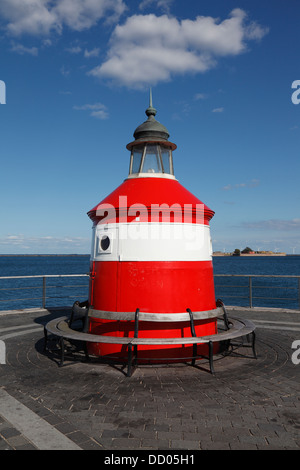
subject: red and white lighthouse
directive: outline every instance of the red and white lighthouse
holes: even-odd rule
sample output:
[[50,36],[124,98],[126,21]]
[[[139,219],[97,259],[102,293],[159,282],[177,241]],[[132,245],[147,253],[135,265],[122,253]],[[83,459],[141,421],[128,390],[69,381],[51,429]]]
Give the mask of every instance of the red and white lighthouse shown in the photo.
[[[150,94],[150,104],[146,112],[148,119],[134,131],[135,140],[127,145],[130,155],[129,174],[123,183],[88,213],[93,222],[93,231],[90,267],[89,308],[89,333],[114,336],[134,336],[134,322],[102,319],[101,312],[125,312],[135,312],[137,308],[142,312],[161,314],[178,314],[189,310],[198,312],[216,309],[213,274],[212,251],[209,222],[215,213],[181,185],[175,177],[172,153],[177,146],[168,140],[169,134],[166,128],[155,119],[156,111],[153,107]],[[139,326],[139,337],[183,337],[191,335],[190,324],[179,324],[175,322],[158,322]],[[170,359],[186,356],[188,346],[169,345],[165,346],[143,346],[139,348],[139,358],[154,358],[165,357]],[[126,356],[121,344],[89,343],[89,353],[101,356],[122,358]],[[202,336],[216,333],[216,317],[194,321],[195,335]]]

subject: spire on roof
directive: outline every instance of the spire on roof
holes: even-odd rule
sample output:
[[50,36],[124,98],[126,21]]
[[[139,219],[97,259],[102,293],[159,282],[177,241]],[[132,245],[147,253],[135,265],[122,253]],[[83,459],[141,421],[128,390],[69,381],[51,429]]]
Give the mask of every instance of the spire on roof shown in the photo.
[[155,116],[157,112],[157,110],[153,107],[152,102],[152,89],[150,86],[149,99],[149,106],[146,111],[146,116],[147,114],[148,118],[151,116]]

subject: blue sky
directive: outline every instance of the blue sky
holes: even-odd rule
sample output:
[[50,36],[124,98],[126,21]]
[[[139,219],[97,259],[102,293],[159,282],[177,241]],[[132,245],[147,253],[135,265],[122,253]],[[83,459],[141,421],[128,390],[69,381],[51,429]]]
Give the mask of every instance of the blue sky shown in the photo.
[[296,0],[201,0],[197,1],[163,0],[0,0],[0,78],[6,85],[4,105],[3,86],[0,90],[0,156],[1,162],[0,253],[89,253],[92,223],[86,213],[122,182],[128,174],[129,154],[125,147],[132,140],[134,129],[146,119],[144,112],[148,105],[149,85],[153,91],[153,103],[158,112],[156,118],[169,129],[170,138],[178,147],[173,156],[176,178],[216,213],[210,225],[214,250],[228,251],[249,246],[254,249],[300,253],[300,215],[299,162],[300,106],[292,102],[293,82],[300,79],[299,60],[299,38],[300,2]]

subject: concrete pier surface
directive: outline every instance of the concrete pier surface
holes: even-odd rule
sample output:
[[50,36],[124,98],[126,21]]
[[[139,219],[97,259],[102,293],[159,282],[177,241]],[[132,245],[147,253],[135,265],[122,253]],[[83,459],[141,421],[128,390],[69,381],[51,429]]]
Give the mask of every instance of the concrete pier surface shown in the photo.
[[216,376],[209,374],[206,360],[197,362],[194,368],[190,364],[140,365],[134,372],[131,378],[127,378],[121,365],[104,363],[95,358],[86,363],[84,355],[74,349],[66,354],[64,366],[59,368],[59,352],[54,341],[50,345],[51,351],[44,351],[43,326],[50,320],[70,312],[70,309],[37,309],[18,311],[0,312],[0,450],[99,450],[112,452],[123,451],[161,451],[196,452],[202,450],[300,450],[300,444],[300,333],[300,311],[228,307],[228,315],[250,319],[256,324],[256,343],[257,359],[252,359],[250,349],[242,348],[228,356],[216,356],[214,362]]

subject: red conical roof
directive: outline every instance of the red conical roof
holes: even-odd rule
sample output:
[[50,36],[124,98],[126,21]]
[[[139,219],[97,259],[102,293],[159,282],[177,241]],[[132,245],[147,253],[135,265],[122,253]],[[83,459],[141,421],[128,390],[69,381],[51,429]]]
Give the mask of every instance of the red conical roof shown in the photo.
[[[192,213],[192,219],[184,219],[189,222],[200,222],[201,214],[203,217],[203,223],[208,225],[215,212],[211,210],[189,191],[180,184],[177,180],[165,178],[147,177],[141,177],[139,178],[128,178],[110,194],[92,209],[88,213],[89,217],[96,223],[100,222],[104,217],[104,213],[105,207],[110,208],[115,208],[117,220],[119,223],[121,216],[124,223],[124,217],[127,217],[129,222],[135,219],[140,206],[141,211],[146,207],[147,213],[140,214],[145,222],[145,214],[147,217],[147,222],[155,221],[151,217],[151,210],[160,207],[166,214],[170,209],[173,214],[170,221],[180,221],[184,222],[183,215],[189,217]],[[111,221],[106,218],[106,222]]]

